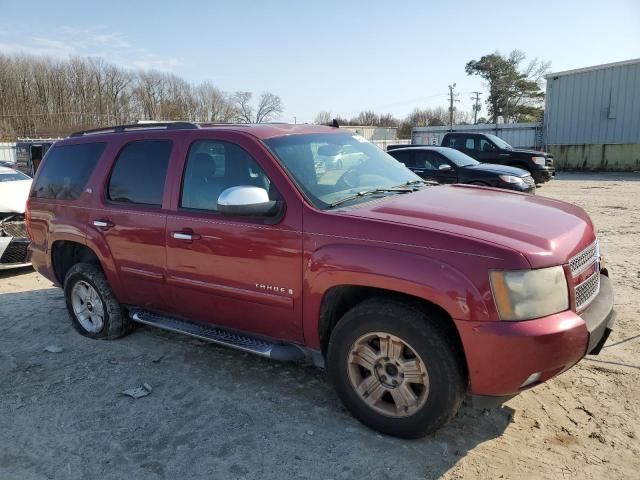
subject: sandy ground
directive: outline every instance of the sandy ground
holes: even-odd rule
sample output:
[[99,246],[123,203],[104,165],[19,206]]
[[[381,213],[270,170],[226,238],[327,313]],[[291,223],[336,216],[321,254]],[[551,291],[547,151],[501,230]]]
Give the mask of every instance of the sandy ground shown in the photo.
[[[640,456],[640,175],[564,175],[537,193],[576,203],[586,209],[594,219],[616,285],[618,324],[608,344],[598,357],[589,357],[567,373],[508,402],[503,408],[485,412],[466,407],[454,421],[433,436],[412,442],[379,435],[359,424],[343,409],[320,369],[277,363],[184,337],[144,327],[118,342],[91,341],[76,334],[68,320],[61,292],[31,270],[0,274],[0,479],[232,478],[395,479],[436,478],[638,478]],[[119,393],[144,381],[154,388],[149,396],[135,400]],[[64,348],[60,354],[43,351],[50,344]]]

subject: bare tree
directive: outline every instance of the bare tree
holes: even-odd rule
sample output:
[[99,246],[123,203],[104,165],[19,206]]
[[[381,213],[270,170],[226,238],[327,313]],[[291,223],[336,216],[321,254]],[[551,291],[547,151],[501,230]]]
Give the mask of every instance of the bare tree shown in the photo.
[[251,104],[253,96],[252,92],[236,92],[233,98],[237,111],[237,118],[242,123],[262,123],[270,121],[279,116],[283,110],[283,106],[280,97],[274,94],[267,92],[261,94],[256,107]]
[[332,119],[331,114],[329,111],[320,111],[316,116],[314,120],[314,124],[321,125],[326,125],[330,123],[331,123]]
[[255,123],[261,123],[273,120],[279,117],[283,111],[283,105],[280,97],[274,94],[267,92],[261,94],[256,111],[255,119]]

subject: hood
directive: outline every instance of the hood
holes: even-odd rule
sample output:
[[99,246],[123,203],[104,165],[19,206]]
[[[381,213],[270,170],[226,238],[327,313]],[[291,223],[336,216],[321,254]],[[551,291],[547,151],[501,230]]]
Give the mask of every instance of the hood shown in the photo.
[[514,148],[512,152],[525,155],[538,156],[548,157],[552,157],[553,156],[548,153],[544,152],[541,151],[528,149]]
[[401,194],[382,202],[367,202],[352,208],[344,208],[343,215],[414,226],[418,228],[435,230],[473,238],[510,249],[523,254],[533,268],[539,268],[567,263],[570,258],[595,240],[595,235],[590,218],[581,208],[567,203],[543,197],[467,185],[429,187],[411,194]]
[[529,172],[523,169],[519,168],[487,163],[480,163],[479,165],[464,167],[473,171],[479,171],[501,175],[510,175],[520,177],[527,175],[529,175]]
[[0,182],[0,213],[15,213],[24,214],[29,193],[31,188],[32,180],[28,179],[29,180],[21,180]]

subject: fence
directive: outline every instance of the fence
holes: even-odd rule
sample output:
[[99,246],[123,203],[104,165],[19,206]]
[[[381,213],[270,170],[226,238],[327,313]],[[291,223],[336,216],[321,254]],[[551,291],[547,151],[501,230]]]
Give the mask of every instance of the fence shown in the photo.
[[410,145],[412,140],[408,139],[396,139],[392,140],[388,139],[390,140],[372,140],[369,142],[384,150],[385,152],[388,145],[400,145],[398,144],[406,145]]

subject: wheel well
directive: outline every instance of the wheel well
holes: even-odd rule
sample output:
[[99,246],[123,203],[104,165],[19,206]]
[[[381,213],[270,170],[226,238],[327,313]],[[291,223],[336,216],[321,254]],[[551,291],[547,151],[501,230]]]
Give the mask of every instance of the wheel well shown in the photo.
[[82,262],[94,264],[101,268],[100,261],[94,252],[87,246],[73,241],[56,241],[52,247],[52,258],[53,268],[58,281],[62,286],[66,275],[69,270],[74,264]]
[[386,297],[414,305],[418,309],[429,313],[437,321],[439,325],[450,337],[454,342],[463,363],[466,367],[466,359],[461,339],[450,315],[440,306],[421,298],[399,292],[371,287],[347,285],[332,287],[325,295],[321,306],[319,326],[319,334],[322,351],[325,355],[332,331],[345,313],[366,299],[374,297]]

